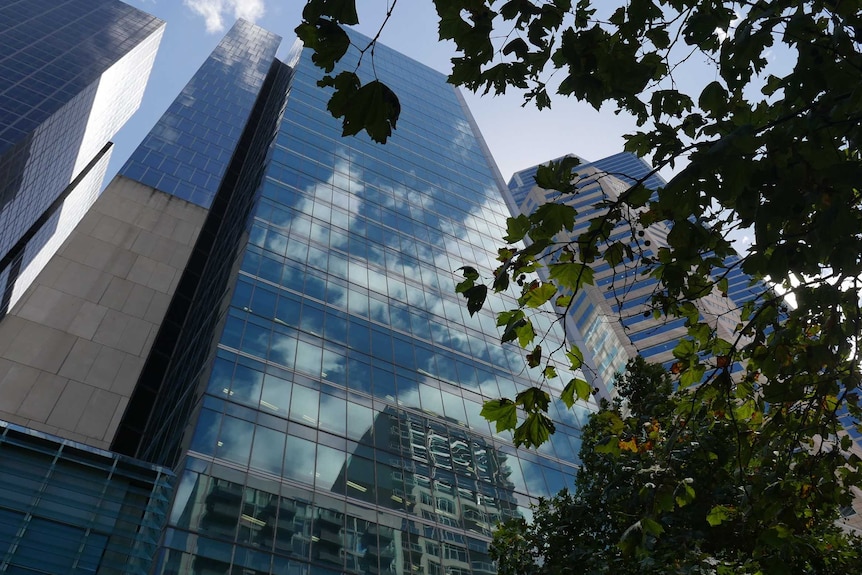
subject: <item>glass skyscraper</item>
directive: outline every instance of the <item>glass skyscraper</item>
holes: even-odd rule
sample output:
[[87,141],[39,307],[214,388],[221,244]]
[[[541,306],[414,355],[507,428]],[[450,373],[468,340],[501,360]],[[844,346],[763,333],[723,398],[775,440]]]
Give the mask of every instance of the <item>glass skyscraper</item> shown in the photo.
[[0,0],[0,297],[0,312],[5,313],[18,299],[97,197],[111,153],[110,139],[138,108],[164,27],[164,22],[117,0]]
[[[103,310],[56,297],[63,292],[30,289],[50,261],[56,273],[61,262],[55,255],[97,199],[111,152],[110,139],[138,107],[164,27],[164,22],[115,0],[0,0],[0,312],[3,349],[0,364],[0,543],[0,573],[101,573],[145,575],[149,570],[159,533],[167,512],[174,475],[169,469],[106,451],[105,432],[121,399],[105,378],[104,368],[119,358],[105,353],[99,361],[81,346],[94,317],[104,316]],[[100,298],[104,287],[83,269],[68,266],[53,283],[70,294],[83,288],[91,300]],[[98,257],[90,245],[89,258]],[[93,387],[75,381],[88,379]],[[23,298],[29,305],[16,306]]]
[[[540,383],[555,397],[572,374],[547,382],[527,367],[521,349],[500,343],[493,312],[515,305],[511,295],[491,295],[486,309],[471,317],[454,291],[458,267],[471,264],[490,276],[508,213],[501,179],[461,98],[442,75],[379,44],[375,52],[375,73],[398,92],[403,110],[396,133],[384,147],[364,137],[342,139],[340,123],[326,111],[327,92],[315,85],[321,74],[304,51],[282,63],[272,58],[273,38],[255,26],[240,21],[121,172],[122,176],[209,210],[200,236],[154,343],[113,443],[113,449],[175,468],[179,478],[155,573],[252,573],[461,574],[494,572],[487,552],[492,527],[501,519],[529,514],[529,504],[573,484],[581,423],[592,408],[584,403],[571,412],[555,399],[550,409],[558,425],[553,440],[536,453],[515,449],[510,433],[496,433],[480,414],[482,403]],[[221,99],[254,104],[243,118],[201,112]],[[553,347],[563,334],[541,313],[535,320]],[[229,133],[239,138],[233,153],[209,145]],[[355,51],[341,65],[350,70],[360,62]],[[256,100],[248,98],[247,86],[258,86]],[[199,82],[201,73],[218,80]],[[354,33],[354,44],[369,41]],[[369,76],[367,60],[359,70]]]

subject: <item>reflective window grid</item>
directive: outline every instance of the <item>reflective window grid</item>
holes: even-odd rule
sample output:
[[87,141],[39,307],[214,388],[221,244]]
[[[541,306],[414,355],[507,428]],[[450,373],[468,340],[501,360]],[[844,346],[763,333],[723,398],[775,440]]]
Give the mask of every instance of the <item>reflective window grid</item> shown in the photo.
[[241,19],[223,39],[120,171],[121,175],[207,208],[211,205],[272,63],[281,38]]
[[146,575],[152,562],[160,529],[166,519],[174,476],[168,470],[14,425],[0,422],[0,524],[0,573],[108,573],[132,575]]
[[[500,343],[494,313],[515,305],[512,294],[490,294],[486,309],[471,317],[454,291],[460,266],[473,265],[489,277],[508,213],[492,161],[483,153],[467,112],[444,76],[378,44],[374,63],[376,74],[397,91],[403,108],[396,133],[384,147],[364,137],[340,138],[341,124],[326,112],[327,93],[315,85],[320,74],[304,52],[294,70],[286,105],[242,238],[229,259],[235,266],[228,290],[202,279],[212,293],[226,293],[219,324],[196,384],[165,384],[153,414],[168,414],[181,396],[194,400],[192,426],[177,418],[151,417],[149,429],[164,439],[185,430],[184,449],[177,462],[180,474],[157,573],[319,573],[469,575],[495,572],[487,552],[492,528],[500,519],[530,515],[529,504],[573,485],[579,446],[578,429],[595,405],[580,404],[572,411],[554,399],[550,414],[559,424],[551,441],[536,452],[514,449],[510,433],[496,433],[480,415],[482,403],[540,383],[555,393],[573,376],[559,365],[560,378],[543,382],[538,370],[527,370],[522,349]],[[534,320],[549,349],[560,343],[563,332],[543,311]],[[342,65],[349,70],[359,63],[355,50]],[[353,33],[353,44],[364,45],[368,39]],[[187,336],[209,341],[205,330]],[[169,460],[175,452],[159,439]],[[368,60],[360,66],[367,79]]]
[[[0,289],[4,293],[2,314],[28,286],[25,280],[38,274],[44,247],[61,243],[76,222],[65,217],[66,228],[58,227],[58,218],[45,213],[58,210],[65,196],[80,199],[80,206],[66,204],[64,213],[83,213],[95,197],[91,192],[100,190],[102,170],[91,168],[101,158],[110,139],[138,107],[165,23],[118,0],[0,0],[0,272],[4,281]],[[82,180],[89,190],[79,190]]]

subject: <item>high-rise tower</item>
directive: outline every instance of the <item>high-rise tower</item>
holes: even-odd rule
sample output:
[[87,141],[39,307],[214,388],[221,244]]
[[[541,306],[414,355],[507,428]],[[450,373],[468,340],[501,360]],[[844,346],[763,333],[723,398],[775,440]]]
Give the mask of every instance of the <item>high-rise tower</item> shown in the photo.
[[[529,513],[529,502],[572,484],[578,444],[578,416],[561,408],[557,435],[539,454],[515,450],[508,435],[495,433],[480,414],[483,400],[512,394],[536,381],[517,346],[501,346],[492,314],[484,311],[471,317],[454,292],[455,270],[468,263],[490,273],[507,214],[498,174],[459,95],[441,75],[383,46],[376,46],[375,73],[398,92],[403,109],[397,132],[384,147],[362,137],[342,139],[340,123],[326,111],[327,93],[315,85],[321,73],[303,52],[287,71],[275,63],[242,138],[267,146],[248,145],[236,179],[222,183],[212,203],[226,206],[193,293],[177,313],[186,315],[177,330],[160,332],[114,446],[176,467],[179,477],[161,568],[167,573],[228,573],[231,569],[262,573],[491,573],[487,547],[491,528],[499,519]],[[145,161],[125,167],[125,176],[137,177],[150,168]],[[513,303],[507,296],[493,296],[489,306],[496,310]],[[341,64],[350,70],[359,63],[355,52]],[[356,46],[369,41],[354,34]]]
[[[0,311],[3,347],[0,363],[0,539],[0,573],[108,573],[144,575],[149,571],[156,539],[164,521],[173,476],[170,470],[100,449],[108,443],[93,440],[111,420],[120,396],[110,391],[103,369],[114,361],[104,354],[90,381],[102,380],[99,388],[79,385],[91,357],[76,337],[90,330],[100,310],[57,297],[61,292],[31,285],[98,197],[111,150],[110,139],[138,107],[165,24],[160,20],[115,0],[0,0]],[[104,287],[77,268],[66,267],[54,280],[69,293],[86,292],[92,298]],[[6,314],[27,291],[31,306],[24,315]]]
[[[585,354],[585,375],[605,398],[613,395],[614,378],[634,356],[641,355],[648,361],[669,366],[674,362],[673,349],[687,333],[684,318],[655,318],[651,312],[650,301],[659,281],[642,273],[641,258],[656,257],[659,249],[666,246],[671,227],[662,221],[642,229],[634,219],[630,222],[620,222],[614,228],[608,240],[628,243],[635,257],[612,267],[600,258],[592,265],[596,284],[584,286],[575,297],[566,318],[568,335]],[[607,212],[607,205],[637,181],[653,191],[666,183],[644,160],[630,153],[624,152],[592,162],[584,160],[577,166],[577,193],[568,195],[540,188],[535,182],[536,166],[519,171],[510,180],[509,187],[517,212],[528,214],[545,202],[560,202],[574,207],[579,214],[569,238],[576,238],[587,230],[591,221]],[[728,289],[726,294],[711,293],[696,302],[702,318],[729,339],[734,330],[742,304],[764,292],[766,286],[752,283],[750,278],[728,260],[727,273]]]
[[111,150],[110,139],[139,106],[165,25],[161,20],[116,0],[1,0],[0,5],[0,297],[0,315],[9,310],[94,201],[100,191]]

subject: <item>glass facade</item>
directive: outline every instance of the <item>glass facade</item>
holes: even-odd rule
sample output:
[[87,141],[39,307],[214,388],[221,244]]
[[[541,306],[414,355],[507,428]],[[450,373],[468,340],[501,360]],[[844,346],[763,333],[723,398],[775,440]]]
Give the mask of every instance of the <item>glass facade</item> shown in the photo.
[[[0,258],[4,312],[27,287],[18,276],[34,277],[39,270],[38,262],[44,260],[43,249],[56,236],[60,243],[76,224],[57,217],[67,196],[74,194],[86,207],[65,206],[66,213],[83,213],[97,196],[75,189],[84,179],[86,189],[99,191],[101,180],[93,184],[94,163],[104,155],[110,139],[139,106],[165,23],[116,0],[0,0]],[[56,227],[65,221],[67,227]]]
[[0,522],[0,572],[10,573],[147,575],[161,527],[165,522],[174,475],[165,469],[13,425],[0,422]]
[[240,19],[223,39],[120,171],[121,175],[206,208],[211,205],[272,63],[282,38]]
[[[149,418],[130,448],[139,455],[177,468],[178,481],[156,573],[319,573],[464,575],[494,573],[487,551],[492,527],[502,518],[530,515],[530,504],[574,483],[581,424],[596,405],[579,404],[573,411],[553,399],[550,414],[559,424],[551,441],[536,452],[515,449],[510,433],[496,433],[480,414],[482,403],[539,383],[556,396],[572,375],[559,365],[560,377],[547,382],[526,366],[522,349],[500,343],[494,313],[515,305],[511,294],[490,294],[487,309],[471,317],[454,290],[458,267],[471,264],[490,276],[508,212],[498,174],[460,97],[440,74],[378,44],[374,72],[398,92],[402,107],[398,130],[384,147],[363,136],[341,139],[341,124],[326,111],[327,92],[316,86],[321,73],[303,52],[289,74],[273,63],[242,137],[268,143],[262,161],[245,160],[235,181],[221,181],[211,209],[233,200],[241,206],[250,182],[249,211],[225,209],[220,230],[240,230],[236,235],[216,233],[217,255],[208,256],[189,307],[189,318],[165,356],[152,355],[139,382],[162,382],[150,390]],[[553,348],[564,334],[541,312],[534,320]],[[342,64],[348,70],[359,65],[359,53],[351,52]],[[234,88],[218,85],[207,89],[228,92]],[[370,77],[366,59],[359,72]],[[369,40],[354,34],[355,46]]]

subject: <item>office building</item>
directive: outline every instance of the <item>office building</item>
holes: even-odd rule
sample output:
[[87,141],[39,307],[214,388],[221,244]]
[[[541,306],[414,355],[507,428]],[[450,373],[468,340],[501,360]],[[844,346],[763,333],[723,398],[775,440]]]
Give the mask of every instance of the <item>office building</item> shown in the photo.
[[138,108],[164,28],[164,22],[117,0],[1,0],[0,5],[0,296],[0,316],[8,310],[17,300],[98,196],[111,152],[110,139]]
[[[3,412],[25,425],[176,470],[177,477],[154,573],[230,573],[483,574],[493,571],[488,557],[489,529],[498,518],[529,515],[529,503],[573,484],[581,424],[594,405],[580,404],[570,411],[554,398],[550,407],[558,432],[537,453],[517,450],[509,433],[496,433],[480,413],[484,401],[543,384],[555,398],[572,375],[561,365],[559,378],[543,382],[538,369],[528,370],[520,347],[500,344],[494,313],[516,304],[511,294],[491,295],[485,310],[471,316],[454,290],[459,266],[472,265],[489,277],[508,214],[505,187],[461,97],[440,74],[378,44],[373,72],[397,91],[403,108],[396,133],[384,147],[364,137],[341,138],[341,124],[326,111],[327,92],[316,85],[322,73],[304,52],[292,49],[282,62],[275,56],[281,39],[242,20],[234,26],[0,326],[0,357],[34,377],[19,405]],[[561,344],[563,332],[541,311],[534,321],[550,347]],[[352,70],[360,61],[354,50],[341,65]],[[359,70],[367,80],[372,74],[367,54]],[[26,352],[37,338],[49,342],[39,351]],[[351,33],[356,46],[369,40]]]
[[[0,9],[0,318],[15,305],[98,197],[111,152],[110,139],[138,107],[164,27],[160,20],[115,0],[1,0]],[[109,443],[88,441],[93,426],[104,425],[106,389],[79,388],[66,374],[59,375],[61,363],[86,361],[86,355],[72,355],[74,334],[88,331],[86,311],[80,305],[71,309],[50,308],[43,331],[29,329],[39,322],[21,323],[23,318],[7,316],[0,372],[0,531],[0,573],[122,573],[140,575],[148,573],[162,524],[167,513],[173,479],[171,470],[99,449]],[[91,279],[71,271],[55,278],[73,292]],[[67,415],[91,403],[90,419],[72,421]],[[59,320],[70,330],[64,334],[54,327]]]
[[[602,397],[613,397],[614,376],[623,370],[628,360],[640,355],[650,362],[664,364],[669,368],[675,360],[671,351],[687,333],[684,318],[653,317],[650,305],[651,298],[658,284],[657,279],[642,275],[641,257],[656,257],[659,248],[666,247],[670,227],[662,221],[645,228],[637,225],[635,212],[632,216],[634,227],[623,221],[614,227],[607,243],[619,241],[629,245],[635,257],[612,267],[599,257],[593,266],[595,284],[582,289],[575,297],[566,320],[568,336],[585,354],[585,375]],[[576,194],[565,195],[537,187],[534,178],[538,165],[514,174],[508,185],[518,212],[528,214],[546,202],[561,202],[576,208],[578,215],[575,226],[568,238],[576,238],[588,229],[590,221],[608,211],[601,203],[614,200],[637,181],[654,190],[664,185],[664,181],[645,161],[630,153],[623,152],[592,162],[582,159],[577,168]],[[743,303],[758,296],[766,288],[752,281],[728,258],[728,294],[711,293],[697,302],[702,321],[712,325],[722,337],[730,339],[739,320],[739,309]]]

